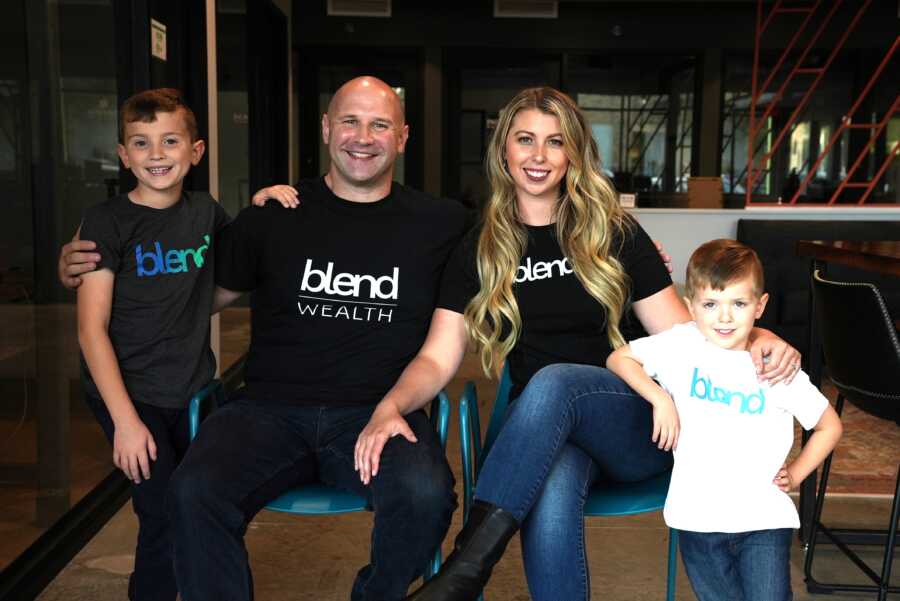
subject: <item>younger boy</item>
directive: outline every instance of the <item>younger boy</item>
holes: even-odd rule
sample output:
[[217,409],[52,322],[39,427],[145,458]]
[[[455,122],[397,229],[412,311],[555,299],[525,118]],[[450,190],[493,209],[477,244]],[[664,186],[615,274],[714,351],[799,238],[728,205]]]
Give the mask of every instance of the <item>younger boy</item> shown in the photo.
[[86,399],[113,447],[113,462],[132,482],[133,503],[139,522],[134,570],[130,578],[128,595],[131,600],[174,601],[177,595],[164,497],[169,478],[185,452],[189,442],[186,404],[213,377],[216,367],[209,340],[209,317],[213,301],[213,239],[229,218],[208,193],[182,191],[182,184],[192,165],[197,165],[204,152],[195,117],[176,89],[156,89],[134,95],[121,106],[118,155],[138,180],[134,190],[86,210],[80,235],[96,242],[101,258],[96,271],[84,274],[78,293],[78,329]]
[[[614,351],[606,365],[654,406],[654,439],[662,446],[675,448],[675,461],[664,514],[667,525],[680,530],[681,554],[698,601],[784,601],[792,599],[789,562],[792,529],[800,526],[796,509],[786,493],[801,482],[832,450],[843,432],[840,420],[825,398],[801,371],[790,384],[760,385],[748,351],[748,338],[756,320],[762,313],[769,295],[763,293],[762,267],[754,251],[736,241],[723,239],[705,243],[694,252],[687,267],[686,301],[694,321],[633,342]],[[782,465],[793,443],[793,416],[806,428],[816,430],[793,463]]]

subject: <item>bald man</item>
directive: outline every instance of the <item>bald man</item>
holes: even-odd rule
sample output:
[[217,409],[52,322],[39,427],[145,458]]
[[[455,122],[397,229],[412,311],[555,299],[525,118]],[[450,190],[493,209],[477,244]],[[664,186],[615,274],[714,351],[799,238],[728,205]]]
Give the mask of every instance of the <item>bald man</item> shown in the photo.
[[[457,202],[434,198],[392,181],[395,160],[403,151],[409,134],[400,100],[386,83],[368,76],[349,81],[338,90],[322,118],[322,134],[332,160],[326,176],[261,191],[260,195],[282,197],[294,210],[277,203],[244,209],[215,242],[217,297],[225,303],[251,290],[251,341],[245,369],[245,386],[205,421],[171,482],[167,506],[173,524],[177,582],[183,601],[247,601],[254,595],[243,537],[248,523],[269,501],[293,486],[318,481],[365,496],[375,511],[369,564],[358,572],[350,596],[353,601],[400,601],[445,536],[456,503],[452,476],[443,451],[422,407],[431,399],[423,395],[403,407],[391,402],[389,392],[427,337],[444,264],[465,228],[466,213]],[[60,260],[60,277],[66,285],[77,284],[78,270],[89,266],[66,267],[95,257],[71,256],[81,245],[68,245]],[[379,447],[365,466],[357,465],[357,440]]]

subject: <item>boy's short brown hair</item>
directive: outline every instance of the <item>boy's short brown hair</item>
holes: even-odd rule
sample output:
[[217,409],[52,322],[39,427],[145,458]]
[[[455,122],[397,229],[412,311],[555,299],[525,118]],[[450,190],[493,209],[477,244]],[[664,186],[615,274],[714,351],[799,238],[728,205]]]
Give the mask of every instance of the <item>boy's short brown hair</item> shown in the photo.
[[691,256],[686,271],[686,295],[692,299],[695,293],[708,286],[715,290],[722,290],[728,285],[736,280],[747,277],[752,278],[754,294],[759,298],[764,292],[764,279],[762,265],[755,251],[751,248],[735,240],[729,239],[717,239],[705,243],[696,249]]
[[124,144],[126,124],[136,122],[153,123],[156,119],[156,114],[162,112],[167,113],[181,111],[183,115],[186,127],[192,142],[199,140],[199,132],[196,118],[193,112],[184,100],[180,91],[173,88],[158,88],[137,93],[126,100],[120,108],[119,117],[119,142]]

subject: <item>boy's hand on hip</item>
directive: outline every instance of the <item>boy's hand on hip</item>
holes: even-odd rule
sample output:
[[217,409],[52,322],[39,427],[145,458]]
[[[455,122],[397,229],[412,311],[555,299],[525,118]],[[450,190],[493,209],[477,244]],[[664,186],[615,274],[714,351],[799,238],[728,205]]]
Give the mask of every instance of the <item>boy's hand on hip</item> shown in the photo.
[[787,468],[786,463],[778,472],[773,480],[773,484],[784,492],[789,492],[794,488],[795,484],[792,476]]
[[114,464],[125,473],[128,478],[136,484],[151,477],[150,460],[155,461],[157,457],[157,448],[152,435],[145,425],[139,418],[135,418],[124,423],[115,425],[113,460]]

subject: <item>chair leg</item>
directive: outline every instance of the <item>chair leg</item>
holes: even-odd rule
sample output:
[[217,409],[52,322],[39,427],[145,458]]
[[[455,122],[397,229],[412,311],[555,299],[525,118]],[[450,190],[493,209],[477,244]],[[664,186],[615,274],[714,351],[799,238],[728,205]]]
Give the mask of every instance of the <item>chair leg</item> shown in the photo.
[[[812,521],[810,525],[809,541],[804,564],[804,580],[808,583],[815,580],[812,577],[811,572],[816,543],[818,528],[821,522],[821,518],[833,455],[833,451],[828,456],[824,462]],[[836,413],[841,414],[844,402],[844,396],[839,394],[836,400],[835,409]]]
[[442,561],[442,556],[440,547],[438,547],[433,558],[427,565],[423,575],[423,581],[426,582],[432,578],[440,569]]
[[900,517],[900,468],[898,468],[898,477],[896,481],[889,528],[887,533],[887,537],[881,579],[880,589],[878,597],[879,601],[886,601],[890,582],[891,568],[894,555],[898,523],[898,517]]
[[669,532],[668,559],[666,601],[675,601],[677,567],[678,549],[678,530],[670,527]]

